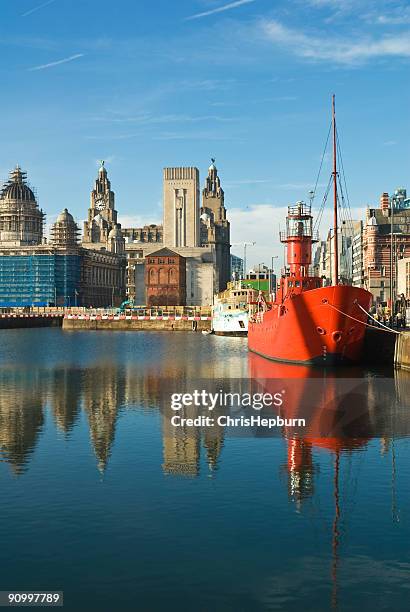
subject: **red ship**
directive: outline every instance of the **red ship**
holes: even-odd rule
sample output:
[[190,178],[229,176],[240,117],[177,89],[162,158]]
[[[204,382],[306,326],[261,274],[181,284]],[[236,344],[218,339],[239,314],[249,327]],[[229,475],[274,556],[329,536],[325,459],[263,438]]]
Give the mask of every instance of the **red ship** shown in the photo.
[[371,293],[361,288],[340,284],[339,280],[338,247],[338,194],[337,147],[334,96],[333,98],[332,113],[334,222],[332,245],[333,255],[333,286],[323,286],[322,278],[309,274],[312,258],[312,245],[318,238],[313,231],[313,218],[311,212],[311,204],[300,202],[288,208],[285,232],[281,233],[280,238],[287,248],[287,267],[282,275],[275,299],[272,303],[266,302],[261,296],[249,321],[248,334],[248,345],[250,350],[268,359],[279,361],[329,366],[359,362],[361,356],[368,312],[372,299]]

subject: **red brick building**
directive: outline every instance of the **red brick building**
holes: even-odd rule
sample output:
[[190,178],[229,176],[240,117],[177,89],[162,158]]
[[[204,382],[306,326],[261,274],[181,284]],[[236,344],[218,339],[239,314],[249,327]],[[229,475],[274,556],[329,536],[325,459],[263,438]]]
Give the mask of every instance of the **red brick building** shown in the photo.
[[145,276],[146,304],[149,306],[163,306],[186,305],[186,261],[184,257],[166,248],[163,248],[148,255],[145,260]]

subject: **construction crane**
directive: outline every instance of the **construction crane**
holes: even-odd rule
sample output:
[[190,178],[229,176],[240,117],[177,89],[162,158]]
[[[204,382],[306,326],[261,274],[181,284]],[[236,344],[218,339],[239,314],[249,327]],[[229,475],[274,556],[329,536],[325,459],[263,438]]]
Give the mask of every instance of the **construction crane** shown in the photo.
[[253,246],[257,243],[255,242],[242,242],[240,243],[234,243],[230,245],[233,246],[239,246],[243,247],[244,251],[243,266],[243,276],[246,277],[246,250],[248,246]]

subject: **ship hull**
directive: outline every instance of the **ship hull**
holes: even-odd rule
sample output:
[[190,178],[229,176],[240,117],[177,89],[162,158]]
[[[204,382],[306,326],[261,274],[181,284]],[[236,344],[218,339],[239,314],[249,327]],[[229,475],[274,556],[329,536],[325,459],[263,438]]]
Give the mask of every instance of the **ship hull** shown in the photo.
[[247,331],[215,331],[214,329],[214,335],[218,336],[222,336],[241,337],[245,337],[249,334],[248,333]]
[[358,305],[368,312],[372,298],[371,294],[363,289],[355,287],[339,285],[330,287],[324,287],[303,292],[286,299],[282,305],[274,304],[271,310],[255,315],[249,323],[248,332],[248,345],[250,350],[264,357],[275,361],[324,366],[334,366],[358,363],[361,359],[367,316]]
[[215,335],[228,336],[246,336],[248,332],[248,312],[239,310],[237,311],[226,310],[214,312],[212,323],[212,328]]

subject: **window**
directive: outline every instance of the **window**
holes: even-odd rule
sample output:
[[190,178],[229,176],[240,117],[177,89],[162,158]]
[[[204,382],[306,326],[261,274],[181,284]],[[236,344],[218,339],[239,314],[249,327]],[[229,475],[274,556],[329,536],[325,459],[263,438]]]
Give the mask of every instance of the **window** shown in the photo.
[[172,258],[168,258],[168,263],[171,264],[175,264],[175,260]]

